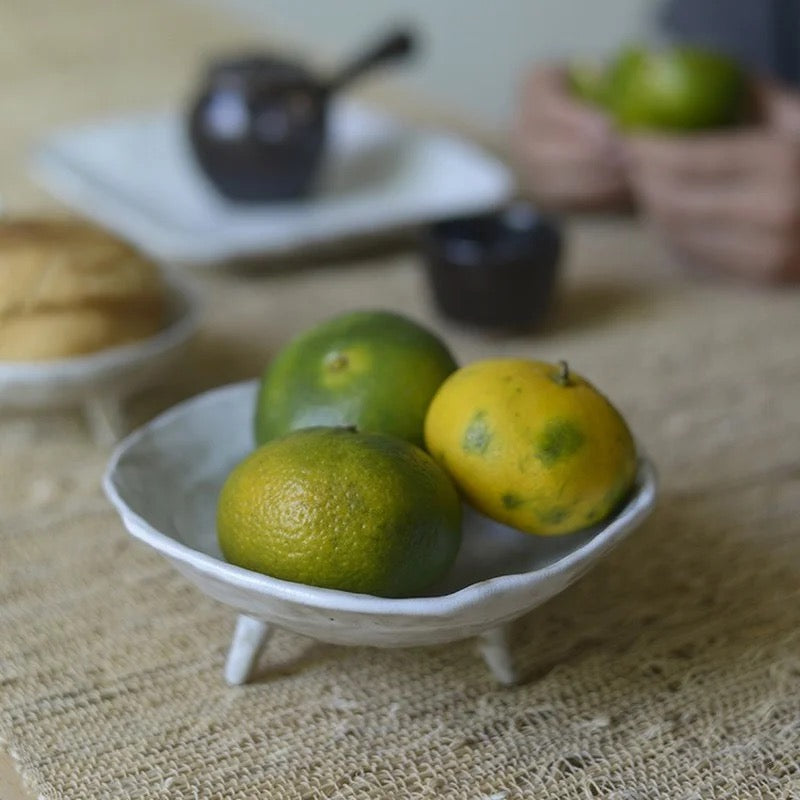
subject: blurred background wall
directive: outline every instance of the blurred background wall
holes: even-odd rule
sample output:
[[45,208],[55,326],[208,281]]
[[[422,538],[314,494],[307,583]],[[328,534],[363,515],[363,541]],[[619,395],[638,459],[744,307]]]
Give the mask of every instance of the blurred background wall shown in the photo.
[[648,34],[657,0],[193,0],[210,4],[223,4],[279,30],[281,34],[311,49],[318,48],[325,59],[344,54],[395,19],[416,22],[425,37],[425,51],[420,62],[397,81],[456,112],[465,113],[483,126],[501,126],[510,114],[519,77],[530,60],[555,58],[572,53],[603,54],[624,41]]

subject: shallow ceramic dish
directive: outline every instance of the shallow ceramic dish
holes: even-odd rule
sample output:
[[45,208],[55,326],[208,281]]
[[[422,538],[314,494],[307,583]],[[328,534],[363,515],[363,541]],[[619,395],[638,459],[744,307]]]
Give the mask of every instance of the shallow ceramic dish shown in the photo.
[[124,399],[158,380],[184,353],[198,325],[198,301],[186,285],[172,276],[166,276],[169,321],[166,327],[155,335],[131,344],[107,349],[83,356],[50,361],[24,362],[0,361],[0,407],[28,409],[83,407],[93,433],[100,440],[115,440],[126,431],[123,410]]
[[425,596],[407,599],[389,599],[300,585],[269,577],[228,564],[222,558],[216,541],[215,512],[218,491],[231,468],[253,448],[251,423],[257,383],[249,381],[204,393],[170,410],[126,438],[113,454],[104,479],[104,488],[130,533],[165,556],[205,593],[235,609],[240,614],[226,666],[226,679],[231,683],[245,683],[274,625],[327,642],[354,645],[396,647],[443,643],[475,636],[494,675],[503,683],[514,683],[516,676],[504,636],[505,625],[566,588],[643,521],[652,509],[657,492],[654,469],[646,459],[641,459],[636,489],[626,506],[608,523],[570,536],[550,538],[531,537],[470,512],[466,516],[462,548],[452,571]]

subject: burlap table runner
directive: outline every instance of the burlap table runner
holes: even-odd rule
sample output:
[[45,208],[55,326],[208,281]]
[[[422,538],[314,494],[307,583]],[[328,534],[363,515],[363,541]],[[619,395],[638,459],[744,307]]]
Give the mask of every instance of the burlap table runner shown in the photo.
[[[97,486],[109,452],[91,444],[77,415],[0,415],[0,743],[12,754],[33,796],[49,798],[453,798],[788,798],[800,796],[800,537],[800,379],[798,295],[697,283],[666,268],[654,243],[629,222],[574,225],[559,309],[538,337],[493,340],[446,325],[430,310],[418,262],[411,254],[324,263],[265,276],[217,275],[196,278],[208,305],[201,336],[184,369],[134,403],[137,420],[203,388],[254,374],[289,335],[339,310],[366,305],[388,306],[413,315],[442,331],[462,360],[502,353],[568,359],[615,398],[662,471],[663,499],[652,521],[579,583],[514,626],[512,643],[526,683],[510,690],[496,687],[469,642],[446,647],[392,651],[331,647],[281,632],[270,642],[259,681],[241,689],[224,686],[221,671],[234,614],[200,595],[166,563],[127,537]],[[55,1],[4,4],[0,72],[16,91],[0,94],[4,130],[0,186],[13,206],[41,206],[45,199],[24,181],[20,161],[29,136],[62,119],[179,97],[203,48],[236,40],[237,33],[200,11],[150,0],[124,4]]]

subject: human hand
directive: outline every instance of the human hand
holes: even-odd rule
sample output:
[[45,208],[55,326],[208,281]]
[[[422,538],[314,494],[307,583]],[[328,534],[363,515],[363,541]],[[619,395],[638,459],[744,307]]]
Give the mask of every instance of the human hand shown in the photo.
[[556,66],[534,68],[525,81],[512,134],[512,148],[524,178],[534,195],[543,206],[558,209],[600,209],[617,207],[626,203],[629,194],[620,158],[619,139],[610,121],[603,113],[572,97],[568,86],[564,68]]
[[689,263],[763,282],[800,281],[800,96],[788,90],[762,84],[760,91],[764,121],[757,127],[728,132],[675,137],[635,136],[626,142],[630,181],[641,207],[670,246]]

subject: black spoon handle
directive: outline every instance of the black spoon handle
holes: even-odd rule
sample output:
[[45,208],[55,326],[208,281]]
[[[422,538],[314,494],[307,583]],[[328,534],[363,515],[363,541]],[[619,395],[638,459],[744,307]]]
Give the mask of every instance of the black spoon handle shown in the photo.
[[335,92],[373,68],[393,61],[400,60],[412,54],[416,48],[416,41],[413,32],[407,29],[398,29],[391,32],[373,46],[352,60],[333,77],[327,84],[327,89],[329,93]]

